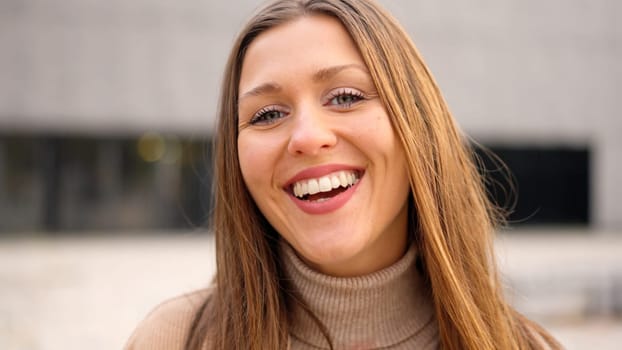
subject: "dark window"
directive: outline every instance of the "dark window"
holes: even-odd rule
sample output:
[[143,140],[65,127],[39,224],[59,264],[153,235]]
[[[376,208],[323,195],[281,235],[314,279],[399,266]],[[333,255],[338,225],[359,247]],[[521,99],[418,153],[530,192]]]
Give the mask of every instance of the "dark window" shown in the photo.
[[206,139],[196,140],[149,133],[137,138],[60,137],[53,135],[0,135],[0,232],[33,230],[159,229],[196,227],[204,224],[210,210],[211,166],[210,141]]
[[507,174],[494,159],[480,149],[477,152],[486,169],[485,173],[488,180],[488,191],[494,201],[501,206],[507,206],[514,203],[514,208],[509,217],[510,225],[549,224],[589,224],[589,180],[590,153],[587,148],[518,146],[516,147],[488,145],[488,149],[498,156],[500,160],[506,164],[512,174],[515,189],[513,194],[508,190],[512,186],[508,183]]

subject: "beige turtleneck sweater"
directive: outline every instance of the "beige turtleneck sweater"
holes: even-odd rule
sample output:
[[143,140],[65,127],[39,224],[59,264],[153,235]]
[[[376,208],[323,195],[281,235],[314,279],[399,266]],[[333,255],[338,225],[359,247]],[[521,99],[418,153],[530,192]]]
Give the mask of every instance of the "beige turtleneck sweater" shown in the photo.
[[[297,256],[289,245],[283,243],[282,250],[286,275],[318,319],[324,324],[330,335],[335,349],[436,349],[438,345],[438,335],[431,298],[425,295],[423,285],[415,265],[416,251],[413,247],[395,264],[369,275],[345,278],[340,278],[324,275],[311,269]],[[325,337],[310,316],[300,308],[294,308],[290,332],[292,349],[329,349]]]
[[[422,282],[415,266],[416,251],[413,247],[397,262],[389,267],[366,276],[343,278],[327,276],[310,269],[294,252],[288,244],[282,244],[281,251],[284,260],[285,272],[291,284],[328,331],[336,350],[388,349],[420,349],[425,350],[438,348],[438,330],[434,315],[431,298],[425,294]],[[182,349],[193,317],[197,309],[209,294],[209,290],[203,290],[172,299],[156,307],[136,329],[124,349]],[[328,349],[328,343],[315,322],[299,306],[292,309],[292,321],[290,327],[290,350]]]

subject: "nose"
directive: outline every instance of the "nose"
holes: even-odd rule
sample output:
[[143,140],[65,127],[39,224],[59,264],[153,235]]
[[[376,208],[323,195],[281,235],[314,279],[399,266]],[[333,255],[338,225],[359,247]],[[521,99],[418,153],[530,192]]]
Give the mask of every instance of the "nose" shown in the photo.
[[329,120],[328,120],[321,115],[321,111],[308,111],[300,112],[294,116],[294,121],[291,132],[288,145],[288,152],[292,155],[317,155],[324,151],[333,148],[337,142],[337,137]]

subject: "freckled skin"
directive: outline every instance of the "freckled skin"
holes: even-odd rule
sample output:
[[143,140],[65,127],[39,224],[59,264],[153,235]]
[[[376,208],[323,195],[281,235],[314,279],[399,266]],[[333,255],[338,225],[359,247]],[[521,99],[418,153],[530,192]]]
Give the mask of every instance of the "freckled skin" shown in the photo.
[[[239,88],[241,98],[239,103],[240,129],[238,140],[239,160],[244,180],[253,198],[268,221],[310,266],[321,272],[337,276],[350,276],[367,274],[391,265],[404,254],[407,242],[407,200],[410,189],[403,150],[393,131],[389,118],[359,53],[347,32],[337,20],[326,16],[314,15],[300,18],[273,28],[259,35],[250,45],[244,60]],[[346,164],[363,170],[364,174],[348,202],[338,209],[321,215],[310,215],[299,208],[290,194],[283,189],[285,183],[300,171],[327,164]],[[324,80],[314,79],[316,71],[337,66],[349,66]],[[268,83],[279,88],[256,94],[245,93]],[[360,92],[363,98],[355,97],[352,103],[344,103]]]

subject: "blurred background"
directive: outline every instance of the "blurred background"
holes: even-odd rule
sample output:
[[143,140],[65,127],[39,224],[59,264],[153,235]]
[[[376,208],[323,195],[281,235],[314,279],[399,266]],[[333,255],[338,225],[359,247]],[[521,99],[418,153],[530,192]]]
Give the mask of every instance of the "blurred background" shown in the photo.
[[[211,149],[219,87],[225,60],[236,33],[260,2],[245,0],[214,2],[203,0],[56,0],[1,0],[0,5],[0,243],[0,349],[120,349],[134,327],[154,305],[168,297],[207,285],[214,271],[212,238],[206,228],[211,208]],[[622,207],[617,203],[622,196],[622,137],[622,119],[617,105],[622,88],[622,3],[614,0],[520,0],[496,1],[420,0],[416,1],[382,0],[383,4],[404,24],[432,70],[459,124],[476,142],[493,151],[509,166],[514,178],[515,198],[506,193],[510,185],[496,165],[480,150],[491,184],[490,193],[499,204],[514,204],[509,227],[498,236],[498,255],[508,292],[517,308],[548,327],[569,349],[616,349],[622,341]]]

